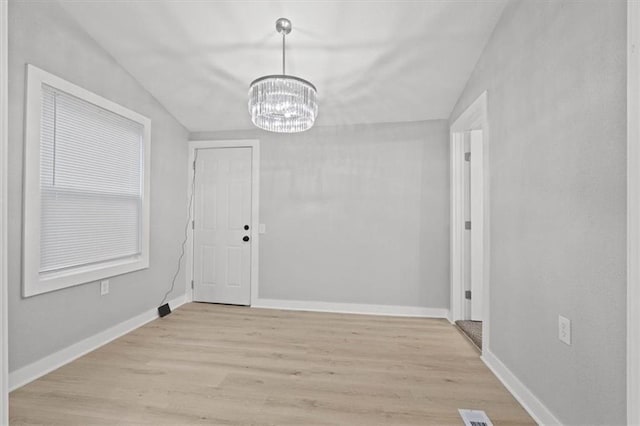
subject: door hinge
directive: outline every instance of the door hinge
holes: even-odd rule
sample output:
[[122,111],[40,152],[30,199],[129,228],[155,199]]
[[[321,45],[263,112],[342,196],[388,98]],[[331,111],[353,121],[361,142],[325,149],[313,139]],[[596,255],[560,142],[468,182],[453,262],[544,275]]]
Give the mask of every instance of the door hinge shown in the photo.
[[465,224],[465,230],[471,230],[471,221],[466,221]]
[[191,280],[191,287],[193,290],[194,286],[194,280]]
[[465,157],[464,155],[465,161],[469,162],[471,157],[471,152],[465,152]]
[[193,161],[193,169],[195,172],[196,168],[196,161]]
[[195,220],[193,220],[192,223],[192,229],[195,229]]
[[465,299],[470,300],[471,300],[472,296],[471,290],[466,290],[465,293]]

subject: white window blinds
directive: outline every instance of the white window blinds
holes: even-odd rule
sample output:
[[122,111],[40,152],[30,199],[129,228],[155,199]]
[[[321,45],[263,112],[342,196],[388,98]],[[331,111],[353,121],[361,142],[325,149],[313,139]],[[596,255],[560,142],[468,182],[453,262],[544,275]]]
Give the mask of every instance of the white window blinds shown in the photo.
[[144,175],[143,170],[144,128],[142,124],[43,84],[42,95],[40,157],[40,274],[131,257],[141,254]]

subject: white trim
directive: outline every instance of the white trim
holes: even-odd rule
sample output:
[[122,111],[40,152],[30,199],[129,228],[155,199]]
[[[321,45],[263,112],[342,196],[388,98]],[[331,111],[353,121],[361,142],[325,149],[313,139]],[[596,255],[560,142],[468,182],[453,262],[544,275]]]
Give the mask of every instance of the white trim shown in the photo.
[[[258,298],[259,290],[259,225],[260,163],[260,144],[258,139],[249,139],[245,140],[213,140],[189,141],[188,176],[188,193],[191,197],[194,170],[193,165],[195,158],[196,149],[246,147],[252,148],[252,208],[250,237],[252,242],[251,247],[251,305],[252,307]],[[185,268],[187,288],[186,293],[191,302],[193,299],[193,291],[191,287],[191,283],[193,279],[193,230],[189,227],[186,255]],[[194,217],[194,207],[193,202],[191,212],[189,212],[191,218]]]
[[636,1],[627,1],[627,28],[628,34],[627,49],[627,423],[633,425],[640,425],[640,3]]
[[523,383],[489,350],[484,350],[481,359],[500,381],[536,422],[540,425],[560,425],[562,424],[551,412]]
[[464,319],[463,298],[463,276],[464,260],[462,255],[464,226],[463,181],[464,144],[463,133],[469,130],[481,129],[483,133],[482,161],[483,183],[483,208],[482,215],[483,237],[483,305],[482,309],[483,329],[483,353],[490,349],[490,229],[489,225],[490,217],[489,185],[490,179],[489,148],[490,138],[488,114],[488,95],[485,91],[457,118],[450,128],[450,182],[451,188],[450,233],[450,284],[451,288],[450,307],[450,321],[454,322],[460,319]]
[[382,305],[345,303],[312,301],[287,300],[277,299],[259,299],[252,303],[252,307],[259,308],[320,312],[375,315],[392,316],[420,317],[429,318],[448,318],[449,310],[445,308],[434,308],[410,306]]
[[[25,115],[24,203],[23,238],[23,296],[27,297],[76,285],[83,284],[149,267],[150,185],[150,151],[151,123],[150,119],[28,63],[27,68],[27,87]],[[144,157],[142,207],[141,253],[128,259],[105,262],[94,265],[87,265],[62,272],[47,274],[40,274],[40,137],[41,95],[43,83],[141,124],[144,129],[143,153]]]
[[[10,391],[17,389],[82,356],[97,349],[126,334],[158,318],[158,312],[156,307],[123,322],[122,322],[101,332],[25,366],[9,374],[9,387]],[[186,295],[182,295],[168,302],[173,311],[187,302]]]
[[451,131],[450,136],[450,255],[450,310],[452,323],[457,320],[464,319],[464,310],[462,298],[464,273],[463,244],[464,240],[463,235],[464,230],[462,226],[455,226],[464,222],[464,193],[463,189],[464,169],[460,161],[464,154],[464,145],[463,134]]
[[0,1],[0,425],[8,424],[8,340],[7,265],[7,160],[8,110],[8,1]]

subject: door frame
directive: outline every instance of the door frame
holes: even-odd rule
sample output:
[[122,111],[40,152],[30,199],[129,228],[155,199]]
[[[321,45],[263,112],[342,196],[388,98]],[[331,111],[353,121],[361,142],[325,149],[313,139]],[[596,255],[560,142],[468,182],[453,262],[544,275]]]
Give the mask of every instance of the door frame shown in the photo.
[[0,424],[8,424],[8,323],[7,278],[7,166],[8,124],[8,1],[0,1]]
[[[251,198],[252,204],[250,237],[252,242],[251,247],[251,259],[250,300],[251,306],[255,305],[258,298],[259,290],[259,221],[260,144],[258,139],[248,139],[246,140],[215,140],[189,141],[187,194],[189,198],[193,195],[195,201],[195,196],[192,192],[194,173],[194,165],[196,150],[201,149],[232,148],[248,147],[252,149],[252,189]],[[189,226],[186,247],[186,292],[187,300],[193,301],[193,290],[192,286],[193,274],[193,229]],[[189,214],[190,218],[194,217],[195,202],[192,202]]]
[[631,0],[627,2],[627,424],[640,425],[640,2]]
[[489,257],[490,253],[489,212],[489,129],[487,107],[487,92],[485,91],[456,119],[450,127],[450,275],[450,323],[464,318],[464,281],[463,277],[464,265],[463,249],[464,245],[464,132],[471,130],[483,130],[483,148],[482,168],[483,182],[482,189],[483,207],[481,212],[483,231],[483,274],[482,278],[483,300],[482,316],[483,324],[482,328],[483,338],[482,350],[483,354],[488,350],[490,334],[490,315],[489,308],[490,304]]

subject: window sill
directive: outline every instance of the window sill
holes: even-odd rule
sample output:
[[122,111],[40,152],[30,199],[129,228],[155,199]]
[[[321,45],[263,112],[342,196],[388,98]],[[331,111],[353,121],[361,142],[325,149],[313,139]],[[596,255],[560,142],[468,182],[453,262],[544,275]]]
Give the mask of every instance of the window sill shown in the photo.
[[106,262],[94,265],[78,267],[64,271],[45,273],[25,274],[25,281],[23,287],[23,297],[25,298],[61,289],[92,282],[148,268],[150,263],[146,256],[138,255],[130,258]]

